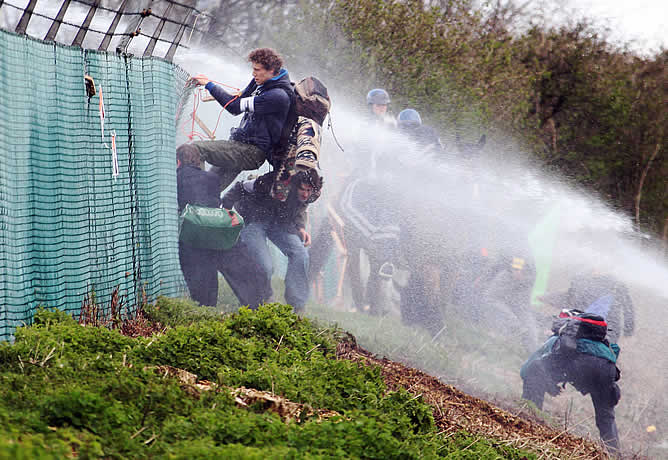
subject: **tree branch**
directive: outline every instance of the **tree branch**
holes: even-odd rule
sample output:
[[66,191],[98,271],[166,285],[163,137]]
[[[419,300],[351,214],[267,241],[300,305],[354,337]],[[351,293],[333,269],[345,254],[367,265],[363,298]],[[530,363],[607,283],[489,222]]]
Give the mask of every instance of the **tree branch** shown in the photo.
[[642,195],[642,189],[647,175],[653,161],[657,155],[660,149],[661,145],[660,143],[657,143],[654,150],[641,175],[635,200],[635,216],[636,224],[637,228],[640,228],[640,203]]

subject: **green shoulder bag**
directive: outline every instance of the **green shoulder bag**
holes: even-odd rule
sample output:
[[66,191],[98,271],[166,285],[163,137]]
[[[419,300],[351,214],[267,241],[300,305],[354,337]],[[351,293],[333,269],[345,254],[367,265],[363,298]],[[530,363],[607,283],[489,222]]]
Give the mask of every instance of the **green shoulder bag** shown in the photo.
[[180,222],[179,241],[198,248],[215,249],[229,249],[234,246],[244,225],[243,217],[235,211],[222,208],[211,208],[187,204],[180,216]]

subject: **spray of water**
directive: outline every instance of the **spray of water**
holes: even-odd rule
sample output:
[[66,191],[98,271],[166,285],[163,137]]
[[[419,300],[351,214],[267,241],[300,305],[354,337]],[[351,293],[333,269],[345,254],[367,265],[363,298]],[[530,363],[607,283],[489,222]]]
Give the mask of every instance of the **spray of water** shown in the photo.
[[[668,360],[658,353],[668,321],[663,313],[668,302],[668,267],[663,254],[634,233],[630,219],[572,185],[531,165],[518,147],[506,139],[489,139],[484,149],[467,153],[457,142],[448,142],[444,152],[427,151],[396,131],[371,124],[365,110],[355,110],[336,100],[344,89],[331,87],[336,134],[345,151],[338,149],[330,131],[324,134],[321,166],[326,179],[326,192],[311,212],[314,236],[327,217],[326,204],[338,209],[347,226],[352,218],[341,211],[340,202],[351,178],[363,178],[369,186],[353,198],[362,214],[372,221],[374,216],[391,214],[405,236],[394,259],[396,266],[383,313],[372,319],[351,302],[350,295],[344,295],[345,308],[337,312],[336,320],[357,335],[374,338],[361,342],[373,351],[421,367],[447,381],[464,385],[471,392],[504,394],[505,398],[518,398],[522,388],[518,369],[530,350],[546,338],[547,319],[559,309],[539,304],[538,298],[545,292],[566,290],[573,275],[594,270],[612,275],[628,287],[636,309],[635,335],[621,340],[621,357],[623,403],[617,409],[620,431],[634,448],[645,447],[644,427],[668,422],[665,397]],[[424,280],[425,297],[436,296],[445,327],[427,334],[424,322],[415,326],[402,325],[398,299],[412,271],[434,269],[435,277]],[[219,81],[243,88],[250,76],[249,67],[237,58],[225,58],[193,53],[181,57],[179,64],[192,74],[203,73]],[[221,108],[214,102],[202,108],[198,116],[213,126]],[[484,270],[480,259],[488,257],[488,264],[507,265],[490,278],[478,279]],[[224,133],[237,122],[224,113],[218,133]],[[589,401],[572,394],[567,400],[576,400],[584,413],[590,412]],[[327,309],[340,308],[340,299],[329,298]],[[566,410],[555,401],[545,407],[552,411]],[[649,353],[652,357],[652,367],[639,365]],[[454,133],[442,132],[442,139],[455,139]],[[598,437],[593,422],[584,427]],[[363,252],[372,253],[378,248],[362,247]],[[328,77],[312,72],[327,84]],[[305,76],[292,74],[293,81]]]

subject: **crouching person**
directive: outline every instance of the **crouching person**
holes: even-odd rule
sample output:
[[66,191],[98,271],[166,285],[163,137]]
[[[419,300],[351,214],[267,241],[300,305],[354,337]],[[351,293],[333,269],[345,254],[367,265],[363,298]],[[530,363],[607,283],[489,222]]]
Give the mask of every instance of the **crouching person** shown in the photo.
[[[570,383],[584,395],[590,394],[594,408],[596,423],[601,439],[610,452],[614,454],[619,452],[619,441],[614,409],[620,398],[620,389],[616,382],[620,376],[616,363],[620,348],[615,344],[610,344],[605,338],[605,332],[596,337],[581,332],[585,328],[593,329],[607,326],[602,317],[572,310],[560,315],[561,321],[555,321],[553,328],[554,335],[549,338],[540,349],[533,353],[521,369],[520,373],[523,380],[523,391],[522,398],[533,402],[538,409],[542,409],[545,392],[555,397],[561,390],[560,384]],[[572,332],[577,325],[578,331]]]
[[[319,197],[322,184],[322,179],[314,169],[297,172],[292,178],[289,194],[285,201],[275,200],[270,193],[275,180],[275,172],[271,172],[253,180],[237,182],[223,197],[223,206],[228,209],[233,206],[243,217],[246,224],[241,233],[240,242],[244,245],[248,259],[247,267],[255,272],[249,280],[257,284],[255,288],[258,304],[269,301],[273,294],[271,283],[273,265],[267,239],[274,243],[288,259],[288,263],[285,281],[285,298],[287,303],[293,306],[296,312],[303,312],[309,293],[307,273],[308,269],[308,253],[306,247],[310,245],[310,235],[306,230],[307,206]],[[258,305],[249,305],[253,308]]]

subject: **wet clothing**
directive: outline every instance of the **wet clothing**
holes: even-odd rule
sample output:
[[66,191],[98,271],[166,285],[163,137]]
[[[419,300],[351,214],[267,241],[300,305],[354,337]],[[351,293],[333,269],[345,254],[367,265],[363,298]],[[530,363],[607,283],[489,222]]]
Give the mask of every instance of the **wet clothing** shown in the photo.
[[584,273],[573,278],[567,292],[552,293],[544,296],[545,300],[556,307],[574,309],[597,314],[605,318],[608,325],[607,338],[612,343],[618,342],[621,336],[631,336],[634,332],[635,326],[634,307],[627,288],[624,284],[608,275],[592,273]]
[[419,125],[405,125],[399,124],[399,132],[406,135],[414,142],[421,146],[434,151],[439,152],[443,151],[443,146],[439,136],[435,130],[431,127],[423,124]]
[[[431,211],[424,203],[404,203],[406,209],[402,212],[400,235],[400,248],[410,272],[407,284],[401,291],[400,307],[402,322],[406,325],[417,325],[425,328],[434,336],[441,333],[444,329],[445,325],[441,309],[442,295],[441,286],[445,284],[443,274],[443,261],[433,247],[425,246],[417,235],[421,229],[416,228],[421,217],[417,214],[429,215]],[[431,127],[418,123],[408,123],[401,120],[398,125],[398,131],[422,148],[439,152],[443,150],[439,136]],[[438,241],[438,237],[432,241]]]
[[[399,210],[392,198],[394,194],[389,188],[389,184],[381,180],[366,178],[353,178],[344,189],[338,204],[346,223],[343,229],[345,241],[350,259],[348,267],[353,300],[357,307],[369,305],[371,314],[380,314],[384,309],[382,296],[380,292],[383,281],[380,272],[382,266],[385,262],[396,264],[399,246]],[[363,283],[360,272],[360,248],[364,249],[369,261],[369,276],[365,287]]]
[[541,349],[534,353],[522,367],[521,374],[523,381],[523,398],[532,401],[538,408],[542,409],[545,393],[555,396],[560,393],[559,384],[570,383],[584,395],[590,394],[595,412],[596,425],[599,430],[601,439],[611,451],[616,451],[620,448],[614,410],[621,396],[620,389],[616,382],[619,378],[619,372],[612,357],[616,360],[618,347],[606,357],[598,356],[596,351],[590,352],[594,349],[608,347],[606,342],[598,342],[599,346],[590,342],[581,344],[584,339],[578,339],[577,352],[565,354],[554,352],[559,337],[551,336]]
[[420,264],[420,266],[412,266],[407,285],[402,289],[400,303],[401,316],[403,324],[410,326],[416,325],[425,328],[434,337],[444,331],[445,324],[442,311],[440,306],[442,301],[440,287],[442,283],[440,267],[431,265]]
[[389,247],[389,253],[395,254],[399,241],[399,212],[395,202],[391,198],[392,194],[385,183],[365,178],[355,178],[350,181],[345,188],[339,200],[339,206],[354,232],[358,234],[364,248],[370,252],[378,252]]
[[266,159],[266,154],[261,149],[254,145],[230,140],[214,140],[210,141],[199,141],[189,144],[198,150],[202,159],[215,166],[210,170],[219,176],[219,191],[224,189],[235,180],[238,175],[243,171],[254,170],[260,168]]
[[286,152],[280,155],[281,160],[279,165],[276,166],[276,173],[271,192],[272,197],[277,200],[282,201],[286,200],[290,190],[290,183],[293,177],[297,172],[310,169],[315,169],[319,167],[320,155],[320,147],[322,138],[321,127],[317,122],[309,118],[299,116],[288,139],[288,147]]
[[305,228],[307,207],[309,203],[318,198],[319,189],[305,203],[298,200],[296,186],[293,186],[285,202],[271,198],[271,187],[274,181],[275,171],[264,175],[255,180],[239,182],[227,192],[223,198],[223,204],[227,207],[233,205],[244,218],[246,225],[239,238],[247,251],[249,262],[256,276],[251,282],[257,293],[255,306],[268,301],[273,294],[271,283],[273,272],[273,264],[267,243],[267,239],[273,242],[289,260],[285,280],[285,294],[286,302],[294,307],[296,311],[303,311],[309,292],[307,273],[308,269],[308,253],[299,235],[299,230]]
[[234,115],[245,114],[238,128],[234,129],[230,136],[230,140],[255,145],[270,157],[272,153],[278,146],[286,119],[291,106],[294,102],[294,93],[287,70],[281,69],[278,75],[259,86],[252,80],[238,98],[228,93],[221,87],[212,82],[207,83],[206,88],[217,101],[229,112]]
[[230,209],[233,205],[243,217],[246,223],[257,222],[269,223],[281,227],[286,231],[297,234],[299,229],[305,229],[308,205],[318,199],[320,191],[315,189],[308,201],[300,202],[297,198],[296,193],[291,192],[285,201],[275,200],[271,195],[271,188],[275,180],[276,172],[270,172],[254,180],[242,181],[237,182],[222,198],[223,207]]
[[[179,258],[182,272],[190,293],[191,298],[202,305],[215,306],[217,302],[218,286],[216,261],[219,257],[219,251],[194,247],[179,241]],[[179,212],[180,214],[187,204],[211,207],[219,207],[219,178],[215,173],[204,171],[192,165],[183,165],[177,169],[177,197]]]
[[293,306],[296,312],[302,312],[309,295],[309,287],[307,279],[308,261],[308,252],[299,236],[269,222],[265,221],[255,221],[247,225],[242,231],[240,238],[242,243],[246,246],[249,257],[255,269],[255,283],[254,288],[257,293],[257,305],[270,301],[273,294],[271,283],[273,272],[273,264],[267,241],[270,240],[289,259],[285,279],[285,299],[288,304]]
[[[259,293],[253,288],[258,284],[255,268],[248,259],[248,250],[242,242],[227,250],[218,250],[198,248],[179,241],[179,258],[182,271],[192,299],[203,305],[216,306],[218,294],[218,272],[222,273],[232,290],[238,298],[241,305],[257,305],[260,300]],[[210,207],[218,207],[220,202],[219,197],[218,176],[212,172],[207,172],[191,165],[183,165],[177,171],[177,196],[180,213],[187,203]]]
[[177,169],[177,192],[178,210],[180,214],[188,203],[201,206],[210,207],[217,207],[220,205],[219,192],[219,183],[218,176],[211,172],[204,171],[197,167],[190,165],[183,165]]
[[258,169],[267,160],[276,167],[278,163],[274,158],[275,153],[286,148],[281,146],[283,130],[290,113],[294,112],[294,94],[287,71],[283,68],[279,74],[258,87],[253,79],[238,98],[226,92],[222,87],[210,82],[205,86],[211,95],[233,115],[244,114],[239,127],[232,130],[229,140],[213,140],[193,142],[191,145],[199,150],[201,160],[216,166],[215,170],[220,177],[220,190],[225,189],[241,171]]

